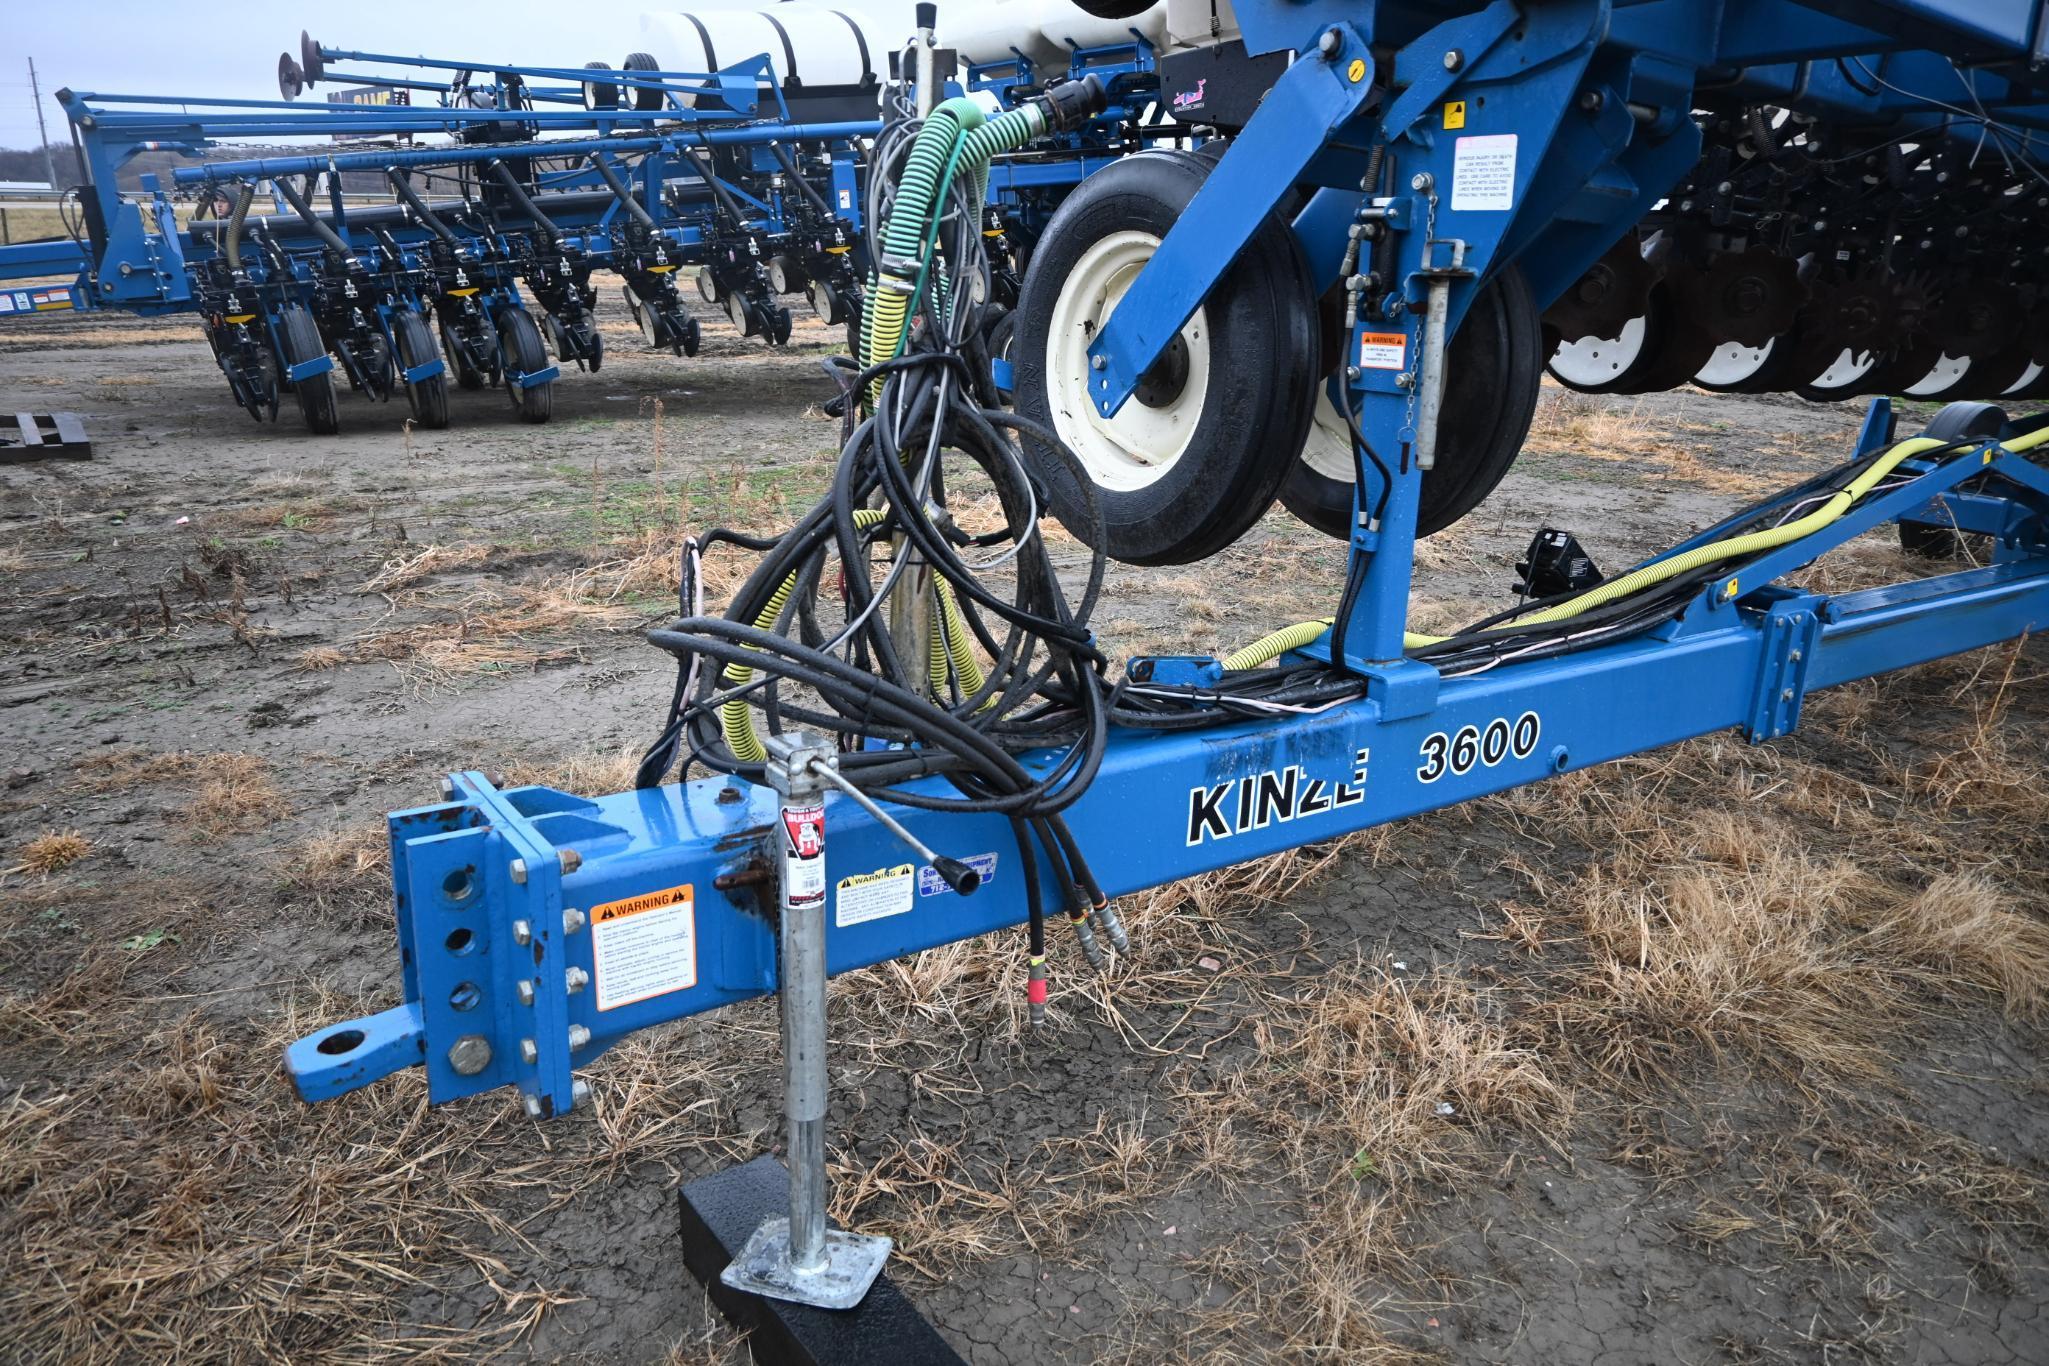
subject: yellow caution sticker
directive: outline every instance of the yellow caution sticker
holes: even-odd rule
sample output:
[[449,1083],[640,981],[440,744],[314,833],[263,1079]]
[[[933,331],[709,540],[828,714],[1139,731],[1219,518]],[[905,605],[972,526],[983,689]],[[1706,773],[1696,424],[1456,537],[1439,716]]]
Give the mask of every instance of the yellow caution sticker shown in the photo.
[[698,980],[693,885],[685,884],[593,906],[588,917],[591,930],[597,1010],[606,1010],[695,986]]
[[1443,107],[1443,128],[1447,130],[1463,129],[1466,125],[1466,101],[1449,101]]
[[480,291],[480,287],[467,287],[465,288],[451,289],[448,293],[453,296],[460,297],[467,297],[475,294]]

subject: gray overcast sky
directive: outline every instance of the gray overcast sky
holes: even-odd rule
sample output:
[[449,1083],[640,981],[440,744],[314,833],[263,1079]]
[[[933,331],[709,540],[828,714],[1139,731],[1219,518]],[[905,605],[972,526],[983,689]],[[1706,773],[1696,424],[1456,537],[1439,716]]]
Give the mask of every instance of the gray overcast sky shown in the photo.
[[33,56],[44,94],[44,114],[52,140],[67,141],[70,131],[50,92],[60,87],[137,94],[203,94],[218,97],[275,98],[277,56],[297,49],[302,26],[328,46],[493,62],[571,65],[602,59],[617,67],[632,46],[643,10],[666,7],[648,0],[575,0],[571,4],[508,0],[491,6],[438,0],[353,0],[345,5],[248,0],[152,0],[0,0],[0,146],[36,146],[36,120],[28,86],[27,60]]

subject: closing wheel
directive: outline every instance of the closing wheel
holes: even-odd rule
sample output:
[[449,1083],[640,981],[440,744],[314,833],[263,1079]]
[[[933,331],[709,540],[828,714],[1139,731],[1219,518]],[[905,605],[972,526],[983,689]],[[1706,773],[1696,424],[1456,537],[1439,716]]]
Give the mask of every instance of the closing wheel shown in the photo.
[[1987,399],[1999,397],[2023,375],[2031,362],[2024,346],[2015,345],[1996,355],[1977,359],[1952,357],[1945,354],[1923,379],[1905,388],[1906,395],[1923,401],[1946,402],[1965,399]]
[[[1445,392],[1435,466],[1422,477],[1416,534],[1427,536],[1450,526],[1472,510],[1502,481],[1526,438],[1538,397],[1543,365],[1543,337],[1538,311],[1521,271],[1511,266],[1482,288],[1448,346]],[[1286,507],[1309,526],[1341,539],[1349,536],[1356,469],[1349,429],[1325,390],[1320,386],[1315,420],[1301,458],[1290,472],[1279,494]]]
[[[1153,150],[1127,157],[1090,176],[1062,203],[1038,245],[1020,296],[1013,349],[1016,408],[1022,416],[1051,428],[1072,451],[1095,490],[1108,556],[1134,564],[1185,563],[1206,557],[1237,539],[1267,511],[1303,444],[1314,410],[1319,353],[1318,318],[1309,272],[1298,242],[1284,221],[1270,215],[1114,417],[1101,417],[1090,397],[1087,348],[1207,176],[1212,162],[1187,154]],[[1051,510],[1073,531],[1088,527],[1087,499],[1066,464],[1027,439],[1026,457],[1046,488]]]
[[[333,368],[294,383],[292,387],[309,432],[317,434],[335,434],[339,426]],[[296,366],[327,355],[327,349],[311,313],[302,305],[293,304],[282,308],[279,317],[279,328],[288,366]]]
[[[411,310],[402,310],[393,314],[393,329],[396,339],[400,365],[408,371],[437,359],[433,333],[422,314]],[[447,374],[445,370],[417,381],[407,381],[405,387],[413,418],[419,425],[431,429],[447,428],[449,419]]]
[[464,390],[478,390],[485,386],[486,376],[475,367],[453,331],[444,322],[439,328],[442,353],[454,375],[458,387]]
[[513,406],[523,421],[536,424],[548,421],[552,412],[552,380],[521,388],[516,377],[547,369],[548,360],[539,329],[528,311],[520,307],[507,307],[499,311],[496,318],[500,341],[501,369]]
[[1859,352],[1846,349],[1812,381],[1797,387],[1795,392],[1801,397],[1816,402],[1828,402],[1856,398],[1870,391],[1870,381],[1881,373],[1881,355],[1871,351]]

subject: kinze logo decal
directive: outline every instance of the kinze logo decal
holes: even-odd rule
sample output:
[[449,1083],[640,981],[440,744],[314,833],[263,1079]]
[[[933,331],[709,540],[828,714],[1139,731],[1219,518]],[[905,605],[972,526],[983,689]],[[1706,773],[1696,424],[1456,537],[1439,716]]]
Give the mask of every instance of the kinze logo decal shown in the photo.
[[1186,844],[1194,847],[1207,839],[1219,839],[1363,802],[1365,795],[1369,749],[1357,750],[1351,781],[1332,783],[1310,776],[1299,764],[1214,785],[1190,788]]

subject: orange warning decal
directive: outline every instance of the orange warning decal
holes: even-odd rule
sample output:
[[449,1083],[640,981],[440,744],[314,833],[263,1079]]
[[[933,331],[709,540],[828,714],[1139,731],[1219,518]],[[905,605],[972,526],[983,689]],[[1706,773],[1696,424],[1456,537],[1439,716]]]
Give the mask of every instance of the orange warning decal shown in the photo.
[[693,898],[692,884],[680,886],[594,906],[589,914],[592,923],[604,923],[647,912],[680,905],[689,906]]

